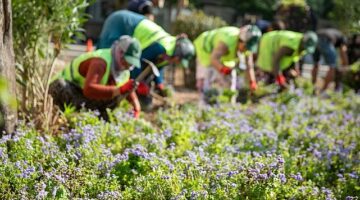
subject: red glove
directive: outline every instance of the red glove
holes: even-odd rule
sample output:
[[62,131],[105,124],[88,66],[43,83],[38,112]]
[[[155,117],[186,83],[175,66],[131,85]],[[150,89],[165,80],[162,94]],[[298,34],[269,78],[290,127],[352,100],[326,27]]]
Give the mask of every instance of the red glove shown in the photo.
[[131,91],[134,87],[135,85],[135,81],[132,79],[129,80],[129,81],[124,84],[124,85],[119,88],[120,94],[124,94]]
[[143,96],[147,96],[149,94],[150,90],[150,89],[147,84],[143,83],[145,82],[140,82],[136,91],[137,93],[138,94]]
[[140,111],[136,110],[133,111],[134,115],[134,118],[137,119],[140,117]]
[[161,83],[156,86],[159,90],[164,90],[164,86],[165,87],[163,83]]
[[232,69],[228,67],[224,66],[220,69],[220,73],[222,73],[224,75],[229,75],[231,73]]
[[278,74],[280,75],[277,75],[276,79],[276,83],[281,86],[285,86],[286,84],[286,79],[282,74]]
[[250,83],[250,89],[251,91],[255,91],[257,88],[258,87],[256,81],[251,80]]

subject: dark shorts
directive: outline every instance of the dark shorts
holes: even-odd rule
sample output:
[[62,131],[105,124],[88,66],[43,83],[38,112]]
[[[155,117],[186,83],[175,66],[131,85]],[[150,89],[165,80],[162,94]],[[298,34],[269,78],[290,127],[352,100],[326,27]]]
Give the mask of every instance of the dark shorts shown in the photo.
[[121,100],[121,97],[119,96],[110,100],[92,100],[85,97],[82,92],[82,89],[70,82],[63,79],[57,79],[50,84],[49,89],[49,93],[53,98],[54,104],[60,107],[60,109],[64,111],[66,105],[72,105],[78,109],[85,108],[92,110],[98,110],[102,116],[106,115],[106,109],[115,109]]
[[337,65],[337,52],[334,44],[328,39],[323,37],[319,37],[318,46],[314,54],[314,60],[315,62],[319,62],[320,61],[320,57],[323,56],[324,58],[325,64],[329,66],[330,67],[336,67]]

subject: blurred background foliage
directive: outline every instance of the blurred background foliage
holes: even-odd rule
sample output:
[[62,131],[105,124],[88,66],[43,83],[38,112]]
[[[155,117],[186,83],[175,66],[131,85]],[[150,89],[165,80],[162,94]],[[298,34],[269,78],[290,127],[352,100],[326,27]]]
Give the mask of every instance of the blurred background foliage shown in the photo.
[[[360,1],[346,0],[255,0],[249,1],[227,0],[215,2],[222,6],[232,7],[237,11],[237,15],[252,14],[260,16],[264,19],[272,20],[279,5],[290,5],[290,4],[302,6],[308,5],[314,12],[319,19],[327,20],[331,21],[333,26],[337,26],[341,28],[341,30],[347,33],[354,33],[360,31]],[[190,5],[199,9],[203,7],[205,1],[199,0],[190,0]]]
[[225,21],[218,17],[210,16],[206,15],[203,11],[197,10],[195,11],[189,15],[179,15],[179,16],[175,21],[173,25],[174,28],[173,31],[176,34],[182,33],[186,33],[191,40],[193,40],[203,32],[224,26],[228,25]]

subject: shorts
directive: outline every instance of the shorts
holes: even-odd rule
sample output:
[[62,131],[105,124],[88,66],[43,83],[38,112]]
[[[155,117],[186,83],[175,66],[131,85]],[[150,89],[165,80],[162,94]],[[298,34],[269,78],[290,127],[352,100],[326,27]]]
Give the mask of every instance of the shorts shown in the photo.
[[319,39],[317,48],[314,54],[314,60],[315,62],[319,62],[320,61],[320,57],[323,56],[326,65],[327,65],[330,67],[335,68],[337,65],[337,52],[334,44],[328,39],[324,37],[320,37]]

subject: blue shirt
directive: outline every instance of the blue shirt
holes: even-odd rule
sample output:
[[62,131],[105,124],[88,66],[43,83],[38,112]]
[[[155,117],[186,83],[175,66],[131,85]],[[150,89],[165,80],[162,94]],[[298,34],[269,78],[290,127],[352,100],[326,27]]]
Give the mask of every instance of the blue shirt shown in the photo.
[[142,15],[126,10],[120,10],[113,13],[105,20],[99,40],[97,45],[97,49],[110,48],[113,42],[117,40],[120,36],[127,35],[132,36],[136,27],[145,17]]
[[[152,62],[156,65],[160,72],[160,76],[155,78],[154,80],[156,84],[159,84],[163,82],[163,71],[164,67],[167,63],[164,65],[158,65],[163,62],[162,61],[160,57],[161,55],[166,54],[166,51],[164,47],[157,42],[154,43],[142,51],[141,59],[142,58],[144,58]],[[130,75],[132,79],[136,78],[141,72],[143,70],[147,67],[147,64],[145,62],[141,62],[141,69],[137,68],[131,71],[131,75]]]

